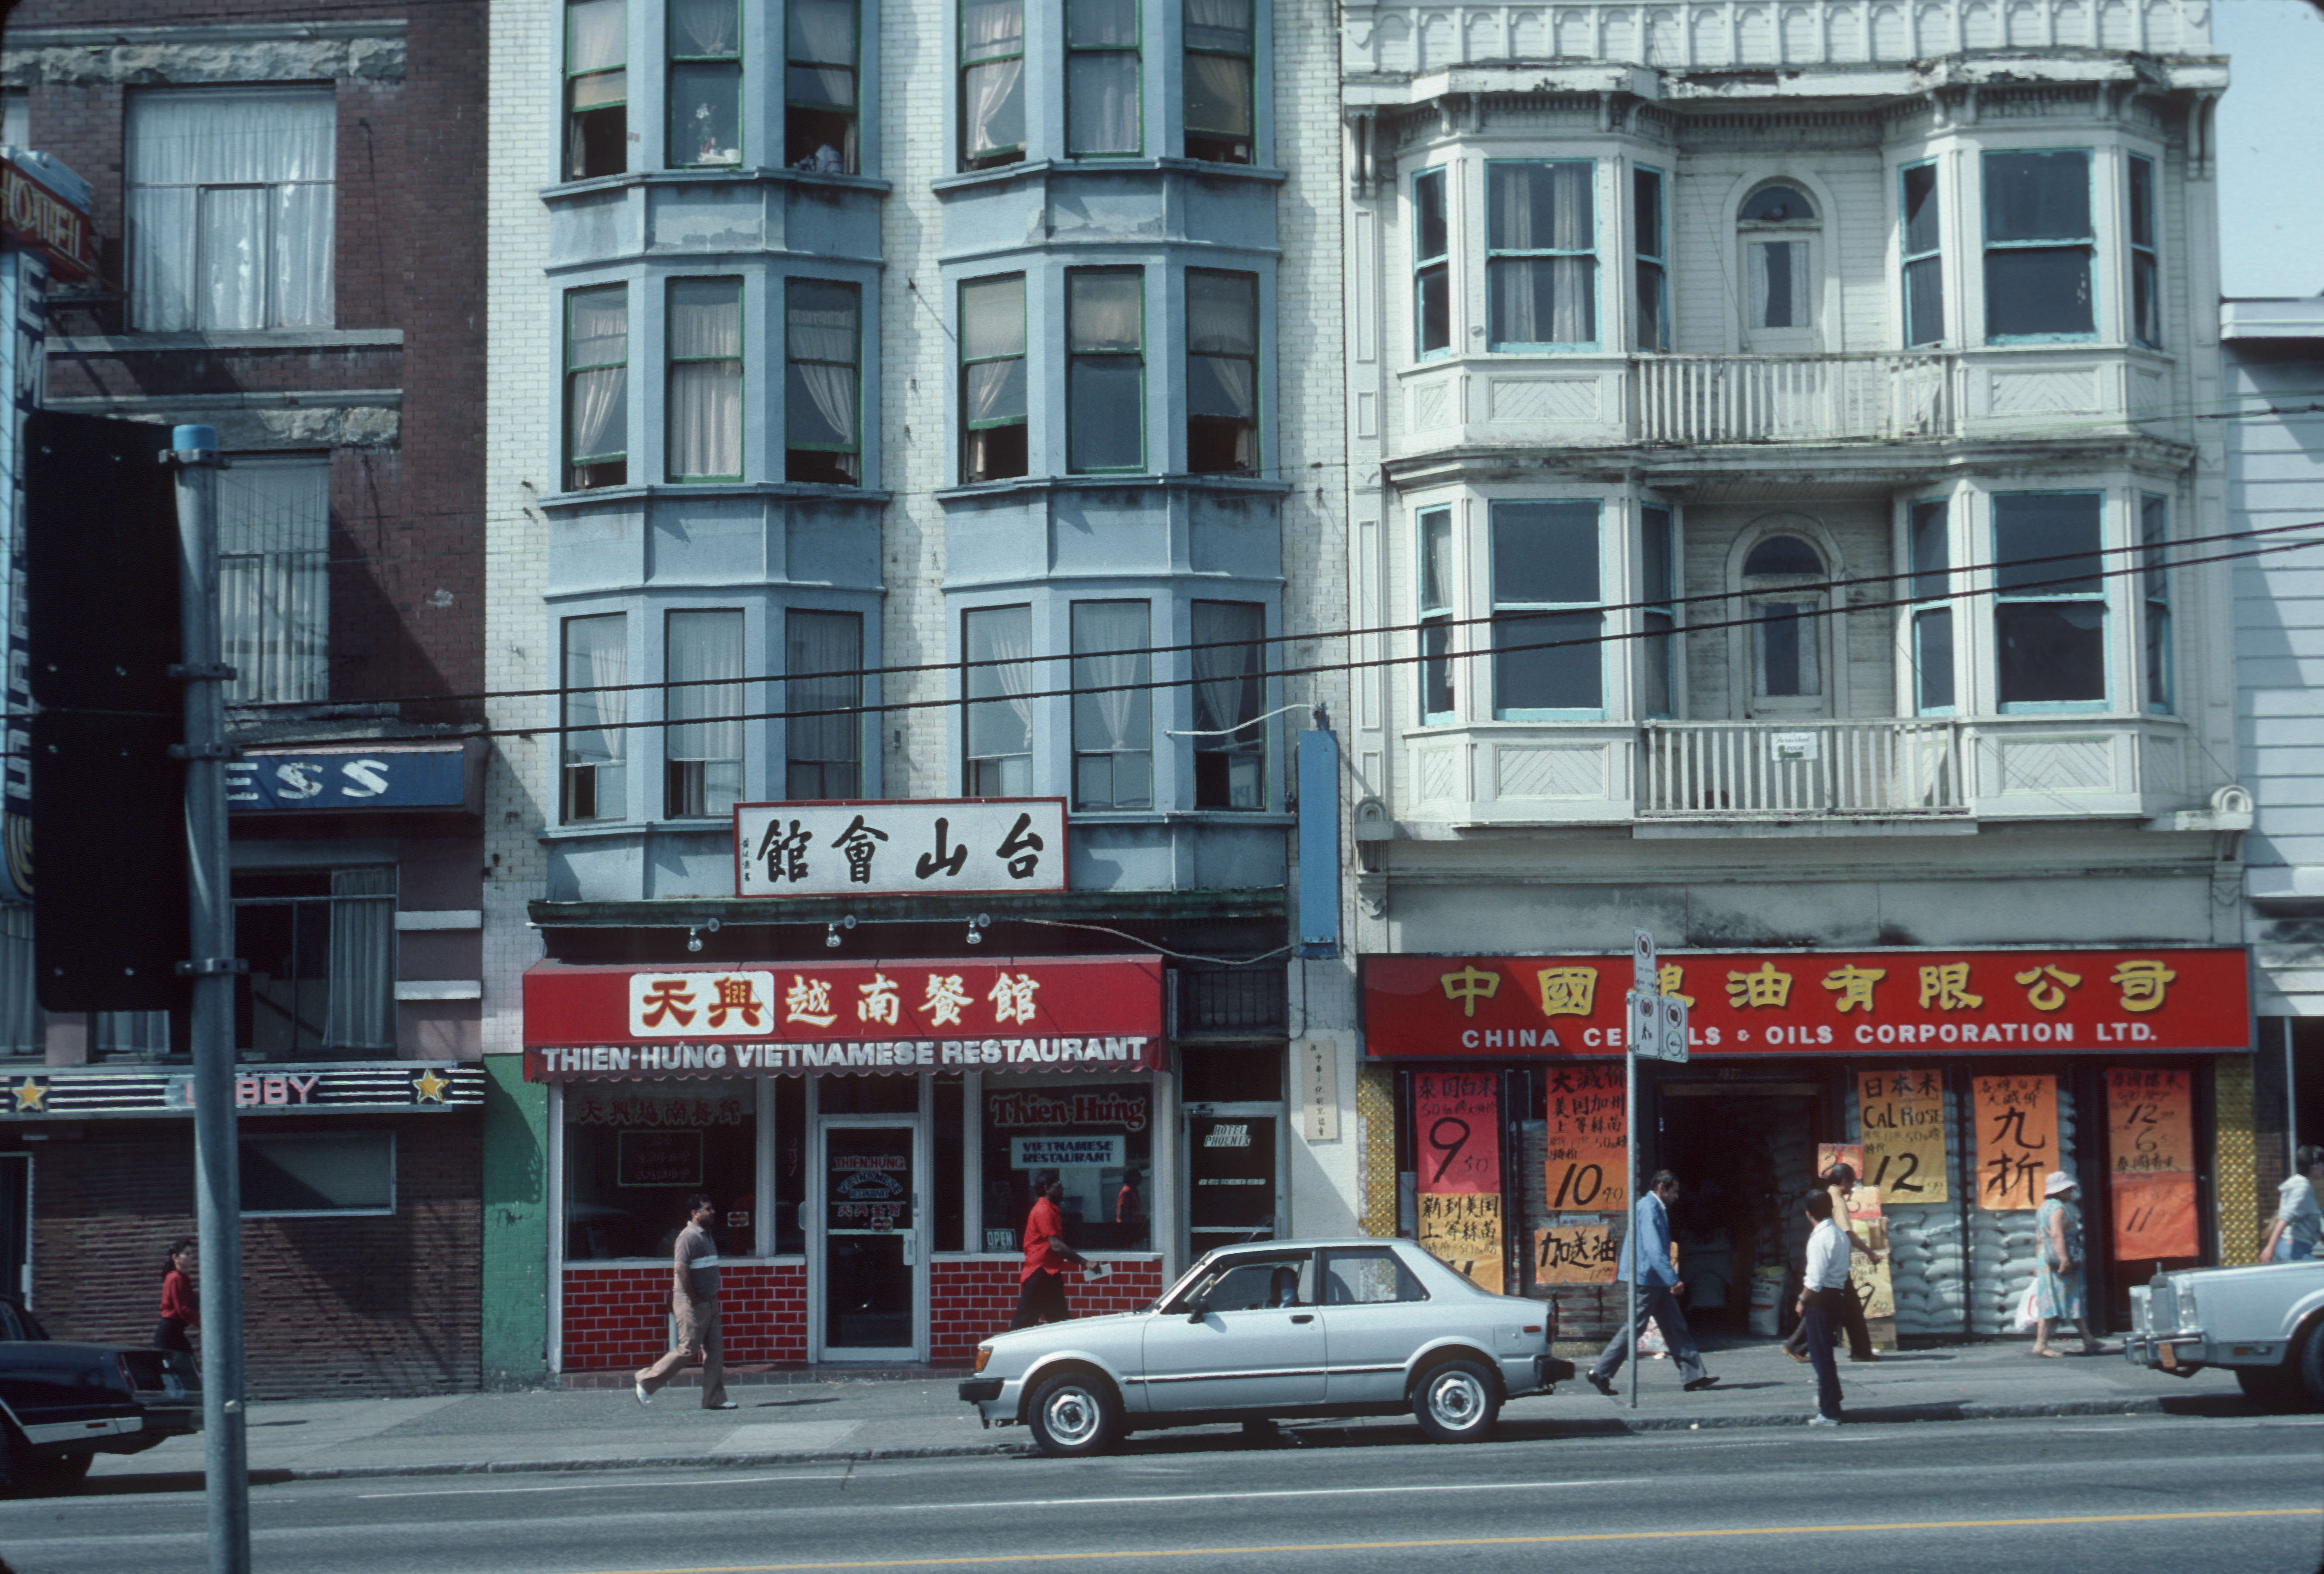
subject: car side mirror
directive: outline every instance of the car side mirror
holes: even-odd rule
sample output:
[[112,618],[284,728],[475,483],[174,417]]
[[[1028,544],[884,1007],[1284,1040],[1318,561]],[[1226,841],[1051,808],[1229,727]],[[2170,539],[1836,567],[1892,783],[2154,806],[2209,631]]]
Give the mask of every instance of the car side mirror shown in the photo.
[[1187,1321],[1197,1324],[1204,1321],[1210,1310],[1210,1304],[1206,1297],[1197,1295],[1189,1302]]

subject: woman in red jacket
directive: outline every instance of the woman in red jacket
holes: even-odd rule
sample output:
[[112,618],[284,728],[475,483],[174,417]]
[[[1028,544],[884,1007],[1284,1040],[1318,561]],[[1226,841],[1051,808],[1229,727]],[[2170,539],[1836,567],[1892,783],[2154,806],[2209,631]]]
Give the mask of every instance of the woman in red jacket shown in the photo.
[[197,1299],[190,1275],[196,1242],[185,1237],[173,1243],[169,1249],[161,1293],[158,1326],[152,1341],[155,1348],[193,1353],[193,1347],[188,1337],[188,1330],[198,1322]]

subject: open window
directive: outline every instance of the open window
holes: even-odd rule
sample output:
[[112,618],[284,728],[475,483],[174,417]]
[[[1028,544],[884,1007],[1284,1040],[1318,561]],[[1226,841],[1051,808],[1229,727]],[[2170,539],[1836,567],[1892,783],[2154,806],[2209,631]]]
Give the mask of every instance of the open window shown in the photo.
[[1190,269],[1186,274],[1187,318],[1187,454],[1190,473],[1255,475],[1259,473],[1259,293],[1256,275]]
[[854,284],[791,278],[786,284],[786,477],[792,482],[854,486],[862,484],[860,290]]
[[1252,0],[1187,0],[1185,14],[1184,106],[1185,157],[1197,161],[1241,164],[1254,162],[1254,55]]
[[627,18],[626,0],[568,0],[566,8],[566,143],[563,174],[568,181],[622,173],[627,169],[628,146],[626,74]]
[[791,169],[819,173],[856,173],[859,170],[859,19],[855,0],[787,0],[787,56],[785,161]]
[[967,796],[1028,796],[1033,789],[1031,749],[1033,666],[1030,657],[1030,607],[1019,605],[968,610],[963,622],[964,792]]
[[1196,808],[1253,811],[1265,809],[1266,727],[1263,721],[1266,675],[1263,605],[1258,603],[1194,601],[1191,606],[1194,729],[1194,802]]
[[963,0],[960,87],[961,160],[964,170],[976,170],[1022,161],[1026,152],[1026,117],[1023,72],[1025,46],[1023,0]]
[[627,286],[615,284],[569,290],[566,296],[565,414],[567,458],[566,487],[573,492],[627,483]]
[[1821,220],[1813,202],[1798,185],[1776,181],[1761,187],[1746,199],[1737,216],[1746,290],[1744,341],[1747,350],[1781,353],[1816,349],[1819,342],[1816,301]]
[[560,820],[567,824],[625,819],[625,788],[628,682],[626,619],[623,613],[564,619]]
[[1025,280],[1020,273],[963,283],[960,293],[964,482],[973,483],[1026,475],[1028,457]]

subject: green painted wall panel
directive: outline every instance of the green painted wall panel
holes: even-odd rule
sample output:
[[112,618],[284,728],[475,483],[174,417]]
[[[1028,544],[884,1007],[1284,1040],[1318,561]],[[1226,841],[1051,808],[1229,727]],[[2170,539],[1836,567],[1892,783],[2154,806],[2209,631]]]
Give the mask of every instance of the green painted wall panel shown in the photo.
[[483,1169],[482,1376],[487,1388],[532,1385],[547,1380],[546,1346],[549,1312],[548,1088],[522,1079],[522,1057],[488,1054],[484,1063],[488,1080],[484,1109]]

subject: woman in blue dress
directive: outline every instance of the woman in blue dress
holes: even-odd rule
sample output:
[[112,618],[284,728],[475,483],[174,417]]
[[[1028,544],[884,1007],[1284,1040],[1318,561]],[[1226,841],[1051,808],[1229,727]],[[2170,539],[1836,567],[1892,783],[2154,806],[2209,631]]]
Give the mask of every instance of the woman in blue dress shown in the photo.
[[2084,1301],[2082,1224],[2078,1204],[2078,1186],[2070,1175],[2055,1170],[2045,1178],[2045,1200],[2036,1214],[2037,1270],[2034,1286],[2035,1334],[2032,1352],[2036,1357],[2060,1357],[2064,1352],[2050,1348],[2050,1337],[2054,1323],[2070,1321],[2081,1338],[2084,1354],[2102,1354],[2102,1348],[2090,1333]]

